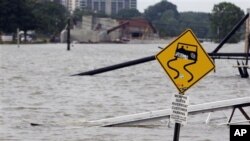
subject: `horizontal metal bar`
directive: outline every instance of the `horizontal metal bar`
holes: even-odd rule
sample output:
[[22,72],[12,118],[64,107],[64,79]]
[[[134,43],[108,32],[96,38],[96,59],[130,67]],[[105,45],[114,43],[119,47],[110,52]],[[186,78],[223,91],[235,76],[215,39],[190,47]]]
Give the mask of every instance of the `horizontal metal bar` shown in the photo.
[[248,53],[209,53],[207,54],[211,57],[223,56],[230,57],[243,57],[250,56],[250,53],[246,54]]
[[[92,121],[87,122],[92,125],[107,126],[111,126],[129,124],[133,124],[137,123],[157,120],[167,118],[169,117],[171,113],[171,109],[167,109],[163,110],[160,110],[130,115],[123,116],[105,119],[98,120]],[[240,98],[227,100],[212,102],[207,103],[203,104],[192,105],[188,107],[188,114],[194,115],[195,114],[201,113],[218,111],[232,108],[237,107],[245,107],[250,106],[250,97],[243,97],[245,98]]]

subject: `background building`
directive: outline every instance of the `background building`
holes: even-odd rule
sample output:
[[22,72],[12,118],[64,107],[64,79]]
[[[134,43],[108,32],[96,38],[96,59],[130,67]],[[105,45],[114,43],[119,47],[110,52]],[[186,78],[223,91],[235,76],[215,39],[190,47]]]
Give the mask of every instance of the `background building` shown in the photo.
[[77,8],[81,9],[86,8],[92,10],[92,11],[103,12],[108,15],[117,14],[120,10],[125,9],[136,9],[137,7],[137,0],[60,0],[61,4],[65,6],[70,12],[72,12]]

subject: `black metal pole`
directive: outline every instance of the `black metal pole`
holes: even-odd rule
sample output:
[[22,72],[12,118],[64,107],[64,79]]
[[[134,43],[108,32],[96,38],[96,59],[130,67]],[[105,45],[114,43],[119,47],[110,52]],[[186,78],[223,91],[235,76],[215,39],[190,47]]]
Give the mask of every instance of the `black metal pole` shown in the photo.
[[250,53],[246,54],[248,53],[209,53],[207,54],[211,57],[239,57],[250,56]]
[[217,47],[212,53],[217,53],[221,48],[231,37],[240,27],[246,20],[249,16],[249,13],[245,15],[233,28],[226,36],[226,37],[223,38],[223,39]]
[[[247,38],[248,42],[248,44],[246,54],[246,65],[248,65],[249,54],[248,56],[250,48],[250,32]],[[250,21],[250,20],[249,19],[249,21]],[[248,28],[249,28],[249,27],[248,26]]]
[[135,65],[142,63],[151,61],[155,60],[155,56],[151,56],[147,57],[139,59],[126,62],[110,66],[106,67],[93,70],[77,74],[71,76],[82,75],[93,75],[105,72],[114,70],[130,66]]
[[180,130],[181,124],[179,123],[175,123],[174,135],[173,140],[174,141],[179,141]]
[[70,51],[70,17],[67,22],[67,50]]

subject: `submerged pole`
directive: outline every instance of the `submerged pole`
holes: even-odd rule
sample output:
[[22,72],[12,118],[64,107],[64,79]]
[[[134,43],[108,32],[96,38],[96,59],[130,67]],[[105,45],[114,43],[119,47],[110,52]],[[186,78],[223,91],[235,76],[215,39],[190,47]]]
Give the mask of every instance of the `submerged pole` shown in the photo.
[[70,17],[67,22],[67,50],[70,51]]
[[20,45],[20,38],[19,33],[20,31],[18,27],[17,29],[17,46],[19,49]]

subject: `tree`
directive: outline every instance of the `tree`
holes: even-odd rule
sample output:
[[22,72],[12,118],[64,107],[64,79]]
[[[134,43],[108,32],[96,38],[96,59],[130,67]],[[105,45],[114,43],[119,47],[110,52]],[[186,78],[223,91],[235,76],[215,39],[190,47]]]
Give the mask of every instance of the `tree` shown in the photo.
[[[224,37],[228,34],[228,33],[239,20],[244,16],[244,12],[238,7],[231,3],[227,2],[223,2],[216,5],[215,4],[212,11],[211,20],[212,35],[217,39],[214,41],[218,42]],[[231,43],[235,43],[240,41],[240,36],[238,31],[234,36],[230,37],[232,38],[227,42]]]
[[51,36],[59,32],[65,27],[67,19],[69,16],[69,14],[65,7],[61,5],[54,2],[46,1],[44,2],[37,2],[33,7],[33,8],[32,12],[36,21],[36,30],[41,33],[47,35]]
[[66,20],[69,14],[68,13],[65,7],[57,3],[48,1],[26,0],[1,0],[0,3],[0,31],[9,34],[15,34],[17,28],[24,31],[24,36],[26,41],[26,34],[27,30],[35,30],[40,33],[48,35],[52,35],[59,32],[64,28],[66,24]]
[[34,18],[31,12],[31,10],[28,4],[27,5],[27,0],[21,0],[15,1],[17,0],[10,0],[6,1],[2,0],[4,1],[0,1],[0,24],[0,30],[6,33],[15,33],[17,28],[24,29],[34,29],[35,27],[33,20]]
[[207,13],[195,12],[182,12],[181,14],[180,12],[179,24],[180,28],[179,26],[180,31],[183,31],[188,28],[192,29],[194,33],[195,33],[197,37],[202,38],[210,38],[211,31],[210,28],[211,21],[210,23],[211,14]]
[[142,14],[136,9],[124,9],[120,10],[115,16],[114,14],[114,18],[119,19],[130,19],[136,17],[140,17]]
[[150,21],[156,21],[160,19],[162,15],[165,11],[169,10],[173,11],[173,14],[174,18],[178,18],[179,14],[177,10],[177,9],[176,5],[173,4],[167,1],[162,1],[154,5],[147,8],[144,13],[145,18],[149,20]]
[[179,17],[179,13],[178,13],[176,5],[173,4],[167,1],[162,1],[160,2],[147,8],[144,13],[144,17],[148,20],[153,23],[157,30],[158,30],[161,37],[168,36],[175,36],[179,34],[179,30],[178,28],[179,22],[178,24]]

